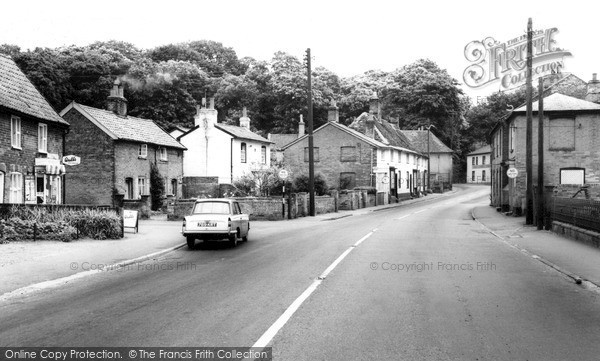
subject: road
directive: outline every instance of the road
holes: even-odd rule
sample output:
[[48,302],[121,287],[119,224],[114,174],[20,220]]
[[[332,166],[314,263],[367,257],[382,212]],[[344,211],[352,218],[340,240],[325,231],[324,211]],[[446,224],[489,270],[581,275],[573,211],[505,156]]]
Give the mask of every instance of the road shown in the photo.
[[[474,206],[489,203],[488,188],[466,187],[455,194],[424,202],[330,221],[308,218],[282,222],[262,222],[251,230],[250,241],[234,249],[212,245],[194,250],[180,249],[161,258],[120,270],[96,274],[60,288],[42,291],[0,305],[0,346],[252,346],[258,341],[273,347],[274,360],[591,360],[600,358],[600,295],[581,288],[555,271],[499,241],[471,219],[470,211]],[[302,294],[307,296],[281,327],[270,328]]]

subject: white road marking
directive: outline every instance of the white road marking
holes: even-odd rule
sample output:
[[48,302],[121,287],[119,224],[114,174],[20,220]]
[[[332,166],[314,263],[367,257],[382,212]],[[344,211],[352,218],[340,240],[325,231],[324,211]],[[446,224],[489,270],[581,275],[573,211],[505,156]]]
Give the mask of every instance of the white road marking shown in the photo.
[[413,214],[416,214],[421,213],[425,211],[429,210],[429,208],[425,208],[427,209],[423,209],[419,211],[414,212]]
[[288,322],[291,317],[299,308],[302,304],[317,288],[334,268],[354,249],[361,243],[372,235],[378,229],[375,229],[363,237],[352,246],[342,253],[304,292],[300,295],[268,329],[255,343],[252,347],[255,348],[263,348],[268,345],[283,326]]
[[394,219],[396,220],[400,220],[408,217],[412,215],[413,214],[408,214],[401,217],[397,218]]

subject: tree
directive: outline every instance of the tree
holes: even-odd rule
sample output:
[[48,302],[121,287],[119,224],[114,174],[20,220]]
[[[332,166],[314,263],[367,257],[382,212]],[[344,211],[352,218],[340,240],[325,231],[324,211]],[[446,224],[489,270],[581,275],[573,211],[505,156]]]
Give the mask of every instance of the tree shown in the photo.
[[340,85],[339,99],[340,117],[340,121],[348,125],[357,117],[364,112],[369,111],[369,101],[374,92],[379,92],[386,84],[389,73],[372,70],[356,76],[342,79]]
[[380,97],[383,104],[383,112],[386,116],[400,119],[400,127],[414,129],[421,125],[433,124],[438,129],[441,140],[448,144],[452,134],[457,130],[452,127],[452,119],[456,119],[461,114],[463,93],[458,87],[458,82],[448,74],[446,70],[441,68],[433,61],[426,59],[420,59],[414,63],[405,66],[391,73]]
[[151,205],[151,210],[155,211],[159,210],[162,206],[165,189],[165,181],[162,177],[156,164],[150,161],[151,170],[150,168],[150,183]]

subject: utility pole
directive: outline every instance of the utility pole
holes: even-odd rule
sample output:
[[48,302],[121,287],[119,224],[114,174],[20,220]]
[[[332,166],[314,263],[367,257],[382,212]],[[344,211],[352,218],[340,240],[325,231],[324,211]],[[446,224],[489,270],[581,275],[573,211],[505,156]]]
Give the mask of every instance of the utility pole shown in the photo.
[[313,114],[312,97],[311,74],[311,55],[310,48],[306,49],[307,57],[307,87],[308,109],[308,135],[309,157],[309,216],[315,216],[315,200],[314,177],[314,157],[313,134]]
[[533,183],[532,180],[533,176],[532,157],[532,19],[529,17],[527,28],[527,53],[526,64],[527,68],[526,73],[526,224],[529,225],[533,224],[533,213],[532,190]]
[[430,179],[431,175],[430,164],[430,130],[433,126],[435,129],[435,126],[431,124],[427,126],[427,152],[428,156],[427,165],[427,193],[430,193],[431,188],[430,187]]
[[542,230],[544,226],[544,143],[544,135],[543,92],[544,92],[543,85],[543,78],[540,76],[538,87],[538,168],[537,191],[537,229]]

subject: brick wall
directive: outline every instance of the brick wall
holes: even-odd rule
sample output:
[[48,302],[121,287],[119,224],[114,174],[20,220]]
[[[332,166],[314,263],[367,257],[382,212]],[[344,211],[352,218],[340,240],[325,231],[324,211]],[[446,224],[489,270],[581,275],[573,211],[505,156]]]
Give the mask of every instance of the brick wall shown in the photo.
[[[365,186],[371,186],[371,165],[376,166],[376,153],[369,144],[331,125],[323,128],[313,135],[313,139],[314,147],[319,147],[319,160],[315,162],[315,174],[320,173],[325,177],[328,186],[338,188],[340,185],[340,173],[355,173],[356,187]],[[284,154],[285,164],[289,166],[292,179],[297,176],[303,174],[308,174],[308,162],[305,162],[304,153],[304,148],[308,146],[308,139],[306,138],[285,149]],[[348,147],[354,147],[354,161],[341,162],[341,146]]]
[[[0,165],[4,163],[4,167],[0,166],[0,170],[5,172],[5,179],[3,193],[5,202],[9,201],[9,173],[14,172],[23,173],[23,180],[27,174],[34,175],[35,158],[45,158],[47,154],[38,152],[38,125],[40,122],[36,119],[31,117],[0,111],[0,153]],[[58,154],[60,159],[63,155],[63,142],[62,134],[67,127],[46,122],[48,125],[47,148],[48,153]],[[21,131],[22,135],[21,142],[21,149],[15,149],[11,147],[11,115],[17,115],[21,120]]]
[[[595,184],[600,183],[600,114],[562,114],[554,113],[544,118],[544,185],[549,186],[555,186],[560,184],[560,169],[570,167],[585,168],[585,184]],[[514,166],[520,172],[516,179],[509,181],[509,203],[511,208],[522,207],[526,188],[526,160],[525,156],[526,148],[526,115],[517,115],[514,120],[514,124],[517,128],[515,150],[508,155],[515,158]],[[533,123],[532,155],[533,173],[532,178],[533,184],[537,184],[537,165],[538,161],[537,146],[537,118]],[[550,127],[566,126],[559,120],[573,119],[572,128],[555,131]],[[568,144],[571,141],[574,148],[551,148],[551,144]]]
[[74,166],[67,166],[67,172],[65,176],[65,203],[72,204],[85,204],[108,205],[113,204],[114,167],[114,153],[113,140],[105,133],[91,122],[75,109],[72,109],[62,117],[71,125],[70,130],[66,137],[66,153],[81,157],[81,164]]

